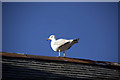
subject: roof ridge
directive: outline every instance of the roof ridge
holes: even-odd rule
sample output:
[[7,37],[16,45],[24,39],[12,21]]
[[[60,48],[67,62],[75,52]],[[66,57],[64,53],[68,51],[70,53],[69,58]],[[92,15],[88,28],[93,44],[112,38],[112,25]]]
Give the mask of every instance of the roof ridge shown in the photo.
[[44,60],[58,61],[70,62],[75,63],[81,63],[90,64],[101,65],[112,66],[116,66],[120,68],[120,63],[113,62],[101,61],[95,61],[87,59],[71,58],[67,57],[56,57],[46,56],[32,55],[23,54],[15,53],[4,52],[0,52],[0,56],[1,55],[4,57],[8,57],[21,58],[31,59]]

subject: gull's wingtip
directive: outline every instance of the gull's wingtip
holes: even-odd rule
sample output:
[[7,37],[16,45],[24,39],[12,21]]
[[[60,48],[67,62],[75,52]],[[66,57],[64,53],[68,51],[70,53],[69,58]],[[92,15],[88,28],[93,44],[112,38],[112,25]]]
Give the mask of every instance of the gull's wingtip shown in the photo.
[[78,40],[81,38],[78,38],[72,41],[76,42],[74,43],[78,43]]
[[80,40],[80,38],[77,38],[77,40]]

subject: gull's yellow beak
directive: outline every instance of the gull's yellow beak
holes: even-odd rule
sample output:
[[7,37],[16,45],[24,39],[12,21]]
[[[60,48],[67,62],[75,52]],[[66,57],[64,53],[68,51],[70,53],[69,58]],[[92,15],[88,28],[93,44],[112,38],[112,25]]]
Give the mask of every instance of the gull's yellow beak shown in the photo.
[[47,41],[51,39],[48,39],[50,38],[46,39]]

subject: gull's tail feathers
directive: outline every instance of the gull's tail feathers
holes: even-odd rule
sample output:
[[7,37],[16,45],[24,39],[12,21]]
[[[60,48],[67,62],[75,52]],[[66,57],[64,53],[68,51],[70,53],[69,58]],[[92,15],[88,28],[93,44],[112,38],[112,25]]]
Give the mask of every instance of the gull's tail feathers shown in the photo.
[[75,43],[78,43],[79,38],[76,39],[72,41]]

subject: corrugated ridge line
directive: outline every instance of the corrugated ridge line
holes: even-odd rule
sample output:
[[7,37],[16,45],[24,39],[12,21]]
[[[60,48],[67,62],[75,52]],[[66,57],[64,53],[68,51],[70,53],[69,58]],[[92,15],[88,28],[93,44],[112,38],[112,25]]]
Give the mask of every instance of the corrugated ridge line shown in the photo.
[[84,59],[68,58],[60,57],[61,58],[56,57],[44,56],[28,55],[22,54],[13,53],[1,52],[0,51],[0,55],[2,55],[4,57],[8,57],[21,58],[31,59],[35,60],[33,59],[39,60],[43,60],[54,61],[58,61],[56,62],[61,61],[66,62],[77,63],[90,64],[104,66],[120,68],[120,63],[111,62],[99,61],[95,61]]

